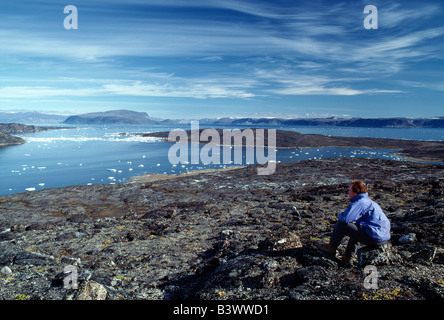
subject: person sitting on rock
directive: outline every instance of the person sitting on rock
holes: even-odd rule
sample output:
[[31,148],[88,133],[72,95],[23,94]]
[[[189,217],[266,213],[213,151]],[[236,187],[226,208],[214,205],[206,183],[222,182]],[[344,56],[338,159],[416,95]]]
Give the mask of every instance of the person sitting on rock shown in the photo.
[[390,222],[378,204],[369,198],[368,193],[368,189],[364,182],[360,180],[355,180],[351,182],[348,193],[351,204],[347,209],[338,215],[338,220],[335,226],[329,243],[317,243],[318,249],[327,254],[334,257],[336,255],[336,251],[345,235],[350,237],[350,238],[343,256],[341,260],[349,264],[353,264],[353,258],[359,243],[369,246],[377,246],[385,244],[390,238]]

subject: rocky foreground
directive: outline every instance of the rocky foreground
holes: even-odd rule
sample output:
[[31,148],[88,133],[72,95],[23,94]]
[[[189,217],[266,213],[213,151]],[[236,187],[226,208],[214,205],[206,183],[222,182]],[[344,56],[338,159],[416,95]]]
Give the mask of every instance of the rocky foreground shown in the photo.
[[[153,177],[139,178],[133,183],[110,185],[77,186],[4,196],[0,197],[0,299],[274,299],[444,299],[444,194],[444,166],[385,160],[337,158],[278,164],[275,175],[257,176],[255,166],[220,172],[209,172],[156,181]],[[369,183],[371,197],[381,205],[392,223],[392,241],[384,249],[370,251],[360,250],[355,260],[355,267],[348,267],[319,253],[314,244],[320,240],[328,240],[337,216],[349,204],[347,192],[349,180],[362,178]],[[370,264],[376,266],[378,274],[376,288],[366,290],[364,267]],[[72,265],[77,273],[77,289],[71,288],[63,268]]]

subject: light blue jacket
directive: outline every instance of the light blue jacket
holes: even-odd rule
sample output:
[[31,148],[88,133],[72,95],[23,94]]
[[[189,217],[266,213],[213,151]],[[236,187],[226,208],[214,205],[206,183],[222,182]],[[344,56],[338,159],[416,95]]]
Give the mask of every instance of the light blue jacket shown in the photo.
[[372,239],[378,242],[390,240],[390,222],[378,204],[370,199],[367,193],[361,193],[351,199],[351,205],[343,212],[338,215],[338,219],[346,223],[352,223],[356,222],[357,225],[361,226]]

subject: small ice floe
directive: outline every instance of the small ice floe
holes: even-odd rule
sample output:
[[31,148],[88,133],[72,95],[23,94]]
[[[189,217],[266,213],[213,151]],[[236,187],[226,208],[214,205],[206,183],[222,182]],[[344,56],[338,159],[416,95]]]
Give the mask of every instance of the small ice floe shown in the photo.
[[141,164],[137,166],[143,168],[144,166],[145,165]]
[[36,167],[40,170],[44,170],[48,167],[40,166],[42,167]]
[[31,187],[29,188],[25,188],[25,190],[31,192],[31,191],[35,191],[37,189],[35,188]]
[[157,166],[160,166],[160,163],[158,163]]
[[45,183],[39,183],[38,185],[42,187],[45,186]]
[[107,169],[107,171],[112,172],[117,172],[117,169]]
[[129,168],[128,171],[133,171],[133,168]]

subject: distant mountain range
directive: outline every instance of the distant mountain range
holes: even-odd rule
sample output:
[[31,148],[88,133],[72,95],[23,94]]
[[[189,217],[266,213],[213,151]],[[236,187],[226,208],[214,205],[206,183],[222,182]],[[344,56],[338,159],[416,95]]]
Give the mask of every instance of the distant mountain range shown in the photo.
[[232,118],[210,119],[201,120],[200,124],[223,125],[237,126],[235,125],[250,126],[266,125],[273,126],[305,126],[350,127],[384,128],[444,128],[444,117],[438,117],[436,118],[419,119],[397,118],[318,118],[296,119],[268,118]]
[[[384,128],[444,128],[444,117],[422,118],[403,118],[399,117],[393,118],[341,118],[332,117],[328,118],[297,118],[293,119],[275,118],[232,118],[200,119],[198,123],[202,124],[216,126],[226,125],[233,126],[258,126],[262,125],[271,126],[280,126],[284,127],[293,126],[353,127]],[[180,125],[184,125],[190,122],[190,120],[164,120],[156,118],[151,118],[146,112],[138,112],[127,110],[114,110],[105,112],[87,113],[73,116],[49,115],[36,112],[22,112],[12,113],[0,112],[0,122],[9,122],[33,124],[46,123],[87,124],[155,124],[166,125],[171,124]]]
[[62,123],[68,116],[59,115],[45,114],[37,112],[0,112],[0,123],[15,123],[38,124]]

